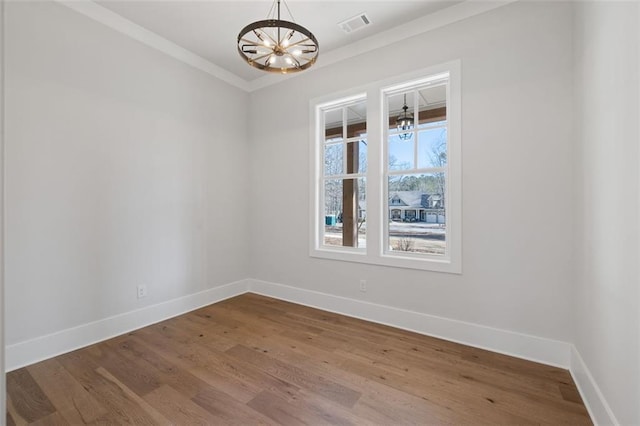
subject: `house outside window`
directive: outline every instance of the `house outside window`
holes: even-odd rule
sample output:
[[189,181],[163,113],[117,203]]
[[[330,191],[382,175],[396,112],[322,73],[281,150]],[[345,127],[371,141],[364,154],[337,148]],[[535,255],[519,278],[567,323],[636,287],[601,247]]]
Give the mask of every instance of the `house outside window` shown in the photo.
[[[352,94],[327,96],[311,102],[312,136],[311,172],[311,236],[310,255],[317,257],[453,273],[461,273],[461,150],[460,117],[460,63],[456,61],[390,80],[372,84]],[[397,118],[404,110],[411,119],[410,126],[399,127]]]

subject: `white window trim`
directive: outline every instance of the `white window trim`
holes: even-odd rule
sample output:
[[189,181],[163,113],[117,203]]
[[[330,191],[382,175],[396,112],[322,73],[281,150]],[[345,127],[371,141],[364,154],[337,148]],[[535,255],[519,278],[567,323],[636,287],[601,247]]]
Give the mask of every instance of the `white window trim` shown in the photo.
[[[357,90],[325,97],[312,101],[311,115],[310,120],[311,126],[312,155],[310,155],[310,168],[312,175],[310,182],[311,205],[310,210],[311,222],[310,226],[311,256],[339,260],[350,260],[360,262],[365,262],[366,249],[354,247],[339,247],[323,246],[324,208],[324,192],[320,190],[324,179],[324,143],[318,141],[324,141],[324,128],[318,124],[324,123],[323,111],[326,107],[337,108],[345,106],[366,98],[366,93],[361,90]],[[332,177],[336,179],[347,178],[358,178],[361,174],[348,175],[343,174]],[[346,171],[346,156],[343,160],[343,171]],[[368,168],[363,177],[368,178]],[[347,143],[347,138],[341,143]],[[355,255],[353,259],[347,258]]]
[[[462,197],[461,112],[461,63],[456,60],[392,78],[355,89],[310,100],[310,141],[311,145],[309,190],[310,198],[310,256],[319,258],[458,274],[462,273]],[[447,215],[447,252],[445,256],[434,256],[399,254],[385,250],[385,221],[389,218],[386,206],[387,186],[384,181],[385,175],[384,163],[386,146],[383,142],[387,126],[383,125],[387,119],[383,93],[415,85],[415,81],[426,80],[430,77],[449,72],[447,100],[448,162],[446,207]],[[335,101],[350,102],[365,95],[367,100],[367,200],[367,225],[366,248],[322,246],[323,207],[321,186],[324,163],[322,137],[324,129],[319,128],[321,110],[328,105],[339,106]]]

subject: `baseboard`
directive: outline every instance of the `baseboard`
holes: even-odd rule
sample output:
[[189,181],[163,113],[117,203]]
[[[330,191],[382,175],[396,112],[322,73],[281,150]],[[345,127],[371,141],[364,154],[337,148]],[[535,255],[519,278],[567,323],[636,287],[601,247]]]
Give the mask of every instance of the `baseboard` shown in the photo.
[[571,344],[571,354],[570,371],[574,381],[576,384],[591,418],[595,425],[620,425],[616,418],[585,363],[575,346]]
[[250,292],[411,331],[552,366],[569,369],[592,419],[596,425],[619,424],[587,367],[574,345],[568,343],[447,318],[362,301],[255,279],[246,279],[104,319],[8,346],[5,351],[6,372],[93,344],[235,296]]
[[[346,315],[492,351],[562,368],[572,368],[572,373],[580,378],[583,388],[587,393],[581,391],[585,400],[592,400],[591,394],[599,395],[599,390],[595,393],[589,389],[597,389],[586,367],[570,344],[563,342],[431,315],[274,283],[252,279],[246,279],[165,302],[11,345],[7,346],[5,354],[6,372],[120,335],[249,291],[271,297]],[[573,372],[574,364],[578,370]]]
[[570,344],[568,343],[480,325],[362,301],[254,279],[250,279],[248,288],[251,292],[316,308],[395,327],[487,350],[566,369],[570,367]]
[[245,293],[248,288],[248,280],[241,280],[229,284],[213,288],[200,292],[104,319],[11,345],[6,347],[5,358],[5,371],[9,371],[93,344],[164,320],[193,310],[220,301]]

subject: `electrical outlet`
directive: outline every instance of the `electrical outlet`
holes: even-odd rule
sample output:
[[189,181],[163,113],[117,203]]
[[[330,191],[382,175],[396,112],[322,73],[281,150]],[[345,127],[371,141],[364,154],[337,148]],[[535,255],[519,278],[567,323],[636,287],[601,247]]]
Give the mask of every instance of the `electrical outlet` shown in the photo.
[[366,292],[367,290],[367,281],[363,279],[361,279],[360,282],[360,291],[362,292]]
[[140,285],[138,286],[137,287],[137,296],[139,299],[147,296],[147,289],[146,285]]

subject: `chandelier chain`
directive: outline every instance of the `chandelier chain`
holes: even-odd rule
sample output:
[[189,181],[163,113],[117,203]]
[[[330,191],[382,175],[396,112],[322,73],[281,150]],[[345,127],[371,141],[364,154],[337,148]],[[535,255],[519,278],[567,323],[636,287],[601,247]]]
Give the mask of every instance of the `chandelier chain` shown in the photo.
[[288,6],[289,5],[285,2],[287,1],[282,0],[291,18],[292,22],[296,22],[294,17]]

